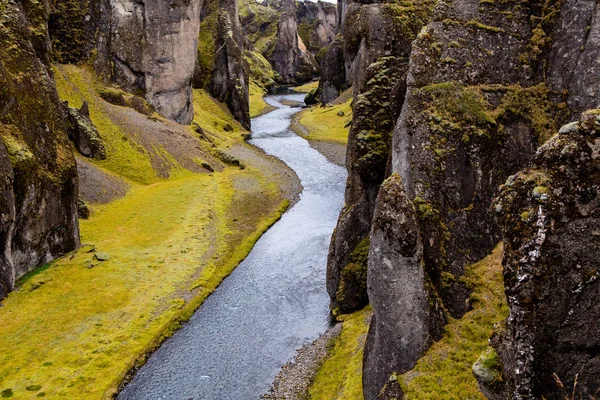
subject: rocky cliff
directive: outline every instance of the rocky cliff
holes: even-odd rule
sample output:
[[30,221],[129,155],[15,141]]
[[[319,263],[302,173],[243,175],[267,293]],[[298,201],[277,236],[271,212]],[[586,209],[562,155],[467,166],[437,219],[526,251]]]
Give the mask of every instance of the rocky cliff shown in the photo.
[[284,84],[302,83],[310,80],[316,75],[318,67],[313,55],[309,52],[298,33],[298,25],[296,5],[294,1],[290,0],[285,0],[282,7],[280,19],[278,23],[276,41],[273,50],[268,57],[274,69],[278,74],[278,80]]
[[[361,289],[359,282],[367,276],[368,298],[373,305],[374,316],[365,348],[363,379],[365,399],[376,399],[393,374],[409,371],[433,341],[439,339],[446,318],[459,318],[470,309],[469,288],[463,278],[466,267],[487,255],[503,235],[490,208],[498,187],[510,176],[529,165],[537,151],[570,117],[598,104],[599,63],[597,25],[597,2],[566,1],[561,3],[531,2],[517,6],[509,2],[475,2],[464,0],[437,4],[427,25],[412,44],[405,80],[406,91],[393,96],[401,111],[393,131],[391,163],[386,173],[385,163],[377,162],[364,171],[359,167],[365,162],[352,143],[369,136],[355,131],[361,115],[390,115],[390,104],[375,105],[373,99],[383,96],[369,97],[370,85],[375,85],[371,71],[384,54],[402,46],[402,35],[398,35],[402,14],[386,25],[384,4],[348,3],[338,47],[331,46],[325,58],[339,59],[342,47],[345,71],[338,70],[322,78],[345,76],[354,88],[355,110],[348,151],[349,176],[346,208],[340,219],[348,224],[339,226],[334,236],[328,271],[328,289],[336,307],[340,306],[339,292],[345,293],[341,300],[349,299],[348,288],[354,293]],[[365,176],[383,178],[390,173],[397,174],[384,184],[377,200],[360,212],[363,219],[351,214],[365,193]],[[367,272],[344,274],[344,262],[355,272],[355,246],[370,240]],[[359,104],[368,98],[371,108],[369,113],[362,113]],[[327,97],[335,95],[339,87],[330,81]],[[365,301],[364,297],[355,296],[348,310]],[[382,72],[384,78],[397,77],[403,71]],[[368,231],[372,220],[374,225],[369,238],[355,233]],[[372,210],[373,204],[378,205],[371,221],[368,210]],[[347,275],[355,278],[350,285],[343,281]],[[410,6],[401,2],[391,10]],[[332,269],[331,259],[342,264]],[[410,333],[403,330],[408,322],[411,327]],[[392,65],[402,65],[402,59]]]
[[600,256],[600,110],[593,110],[583,114],[580,121],[564,126],[559,133],[538,150],[531,166],[506,180],[494,205],[494,210],[498,213],[504,236],[504,282],[506,295],[511,312],[506,324],[496,332],[492,342],[502,362],[503,385],[494,382],[483,385],[497,398],[532,399],[544,398],[551,399],[572,396],[579,398],[594,398],[600,385],[599,327],[600,309],[597,304],[600,293],[598,260]]
[[[237,0],[221,0],[218,15],[217,35],[215,45],[216,51],[211,83],[211,94],[220,101],[225,102],[237,121],[239,121],[245,129],[250,129],[248,82],[248,72],[244,65],[244,38],[239,17]],[[210,34],[201,30],[200,34]]]
[[77,203],[78,183],[75,162],[67,137],[65,121],[66,112],[58,98],[49,63],[50,44],[47,27],[50,5],[48,1],[14,3],[3,0],[0,4],[0,123],[0,190],[2,194],[0,205],[0,298],[4,297],[14,286],[16,280],[34,268],[74,249],[79,245],[79,232],[77,216]]
[[[391,134],[403,104],[411,43],[427,20],[434,2],[422,1],[410,13],[396,3],[363,4],[354,2],[350,5],[343,32],[343,40],[336,40],[326,55],[323,65],[325,71],[333,51],[338,55],[331,68],[339,68],[344,60],[349,69],[341,75],[352,77],[354,94],[353,120],[349,131],[346,161],[348,176],[345,199],[346,205],[340,214],[336,230],[332,238],[327,267],[327,287],[332,300],[331,309],[344,313],[355,311],[368,303],[366,284],[366,258],[361,264],[354,261],[353,254],[362,248],[366,252],[375,202],[379,188],[385,177],[391,145]],[[322,89],[327,91],[329,86],[322,80]],[[337,92],[331,87],[332,94]]]
[[196,59],[195,50],[197,46],[202,0],[179,0],[167,3],[155,0],[124,0],[82,1],[67,0],[54,2],[56,6],[51,23],[51,31],[59,62],[76,62],[88,59],[94,52],[94,64],[96,71],[106,79],[135,94],[140,94],[164,116],[179,123],[187,124],[191,122],[193,114],[193,103],[191,95],[191,83]]
[[319,62],[323,52],[335,39],[337,30],[337,7],[331,3],[320,1],[314,2],[308,1],[298,2],[297,14],[298,26],[298,31],[299,35],[307,49],[309,51],[316,56],[316,61]]

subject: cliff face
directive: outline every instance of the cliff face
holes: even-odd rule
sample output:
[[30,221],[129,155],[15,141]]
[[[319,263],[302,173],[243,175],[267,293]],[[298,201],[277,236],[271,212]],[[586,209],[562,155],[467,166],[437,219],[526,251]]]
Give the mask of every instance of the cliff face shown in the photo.
[[[335,50],[338,59],[331,68],[338,68],[343,64],[338,61],[345,60],[350,69],[341,75],[352,76],[354,94],[353,121],[349,132],[346,159],[348,175],[345,199],[346,205],[340,214],[336,230],[331,242],[327,268],[327,287],[332,301],[331,308],[344,313],[351,312],[361,308],[368,303],[366,284],[366,263],[357,263],[352,256],[361,247],[368,248],[368,237],[379,187],[385,178],[391,144],[391,134],[403,104],[411,43],[430,13],[433,3],[423,1],[409,13],[396,3],[384,4],[368,4],[352,3],[349,8],[342,40],[334,42],[324,60],[324,67]],[[335,89],[323,81],[322,89],[336,93]],[[343,42],[343,47],[334,47]]]
[[331,3],[320,1],[315,2],[307,1],[298,3],[297,13],[298,27],[298,31],[301,38],[308,51],[317,56],[317,62],[320,57],[318,54],[320,50],[325,48],[335,40],[337,29],[337,9],[335,5]]
[[94,65],[97,72],[107,79],[120,85],[126,90],[143,96],[162,115],[177,122],[185,124],[192,122],[193,104],[191,97],[191,82],[194,69],[202,0],[179,0],[168,2],[153,0],[117,0],[85,1],[66,0],[55,1],[56,7],[51,22],[51,31],[58,61],[73,62],[89,59],[95,49]]
[[[380,193],[374,221],[390,221],[389,210],[400,207],[395,220],[374,226],[370,239],[368,270],[368,296],[375,314],[365,349],[363,382],[365,399],[376,399],[392,373],[403,373],[411,369],[439,332],[445,318],[441,310],[458,319],[469,309],[469,290],[462,279],[466,266],[487,255],[503,235],[490,208],[498,186],[531,162],[538,147],[551,137],[568,117],[598,103],[598,78],[597,2],[528,3],[517,8],[511,3],[464,1],[438,4],[433,12],[432,20],[420,33],[412,45],[401,112],[393,132],[391,172],[399,175],[404,192],[390,187]],[[380,15],[373,4],[358,12],[353,10],[358,5],[350,3],[344,25],[344,56],[347,74],[353,83],[356,104],[364,87],[371,55],[385,52],[385,43],[397,43],[388,33],[381,34],[382,40],[374,43],[370,34],[352,35],[370,26],[386,27],[372,22]],[[410,199],[414,207],[422,249],[422,263],[418,245],[407,253],[397,242],[404,240],[395,226],[412,217],[409,207],[384,204],[393,198],[387,190]],[[401,281],[415,275],[414,268],[423,268],[410,288],[398,289]],[[346,231],[364,229],[360,221],[351,223]],[[408,320],[418,334],[402,331]],[[348,165],[357,167],[361,163],[353,158]],[[568,43],[580,43],[576,53]],[[349,190],[356,186],[349,177]],[[382,171],[379,167],[369,170],[375,173]],[[361,17],[372,23],[361,24]],[[398,180],[386,185],[398,186]],[[340,239],[339,226],[335,241]]]
[[79,245],[79,232],[76,206],[78,185],[75,161],[68,142],[65,123],[65,111],[58,98],[50,70],[48,53],[49,45],[47,22],[50,6],[46,0],[41,2],[0,3],[0,108],[0,190],[2,194],[0,205],[0,298],[4,297],[14,286],[15,280],[34,268],[74,249]]
[[279,74],[278,80],[282,83],[286,84],[307,82],[317,74],[317,65],[313,55],[307,50],[306,46],[298,34],[298,27],[296,5],[292,0],[286,0],[283,5],[277,31],[276,42],[272,52],[268,58],[272,65],[274,70]]
[[[218,14],[217,35],[215,44],[216,50],[214,65],[212,73],[211,88],[211,94],[220,101],[225,102],[237,121],[239,121],[245,129],[250,129],[248,81],[248,73],[244,66],[244,38],[239,17],[237,0],[221,0]],[[201,35],[211,33],[200,31]]]
[[98,41],[97,67],[129,91],[144,93],[145,98],[164,116],[177,122],[186,124],[191,122],[193,115],[193,104],[191,96],[191,82],[194,69],[202,0],[179,0],[172,2],[153,0],[140,1],[128,0],[124,1],[110,0],[108,14],[110,33]]
[[[539,149],[531,166],[507,180],[494,204],[504,235],[504,282],[507,299],[511,312],[504,329],[498,331],[492,342],[501,358],[506,386],[503,393],[495,394],[502,398],[528,399],[549,398],[563,398],[566,393],[583,398],[593,398],[597,393],[600,371],[598,323],[600,316],[597,300],[600,295],[598,260],[600,256],[598,241],[600,222],[600,109],[584,113],[579,123],[566,125],[560,133]],[[565,385],[561,390],[554,375]]]

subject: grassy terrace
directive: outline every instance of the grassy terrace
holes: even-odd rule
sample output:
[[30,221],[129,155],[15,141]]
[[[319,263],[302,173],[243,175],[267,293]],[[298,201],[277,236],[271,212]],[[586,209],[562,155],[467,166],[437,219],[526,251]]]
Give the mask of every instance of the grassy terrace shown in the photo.
[[[76,107],[85,97],[90,103],[91,115],[107,145],[108,160],[92,162],[97,168],[125,179],[131,188],[124,197],[107,204],[91,204],[92,218],[80,222],[82,243],[86,244],[81,249],[37,270],[20,280],[19,288],[0,303],[0,398],[30,399],[44,397],[54,399],[94,399],[111,398],[130,369],[142,363],[149,352],[175,331],[247,254],[257,239],[281,214],[287,205],[280,192],[278,183],[250,166],[243,169],[225,166],[221,173],[194,173],[180,167],[165,149],[158,149],[175,165],[168,179],[158,178],[144,149],[103,111],[101,100],[91,92],[88,73],[77,67],[63,67],[57,77],[60,95]],[[242,142],[238,126],[222,106],[201,91],[195,91],[196,121],[208,132],[226,124],[237,127],[221,144]]]
[[[296,133],[311,141],[322,141],[336,143],[345,145],[348,140],[348,136],[349,126],[352,119],[352,114],[351,101],[352,103],[351,91],[343,94],[331,103],[323,106],[317,105],[304,110],[295,116],[292,126]],[[305,85],[293,88],[300,92],[309,92],[317,87],[317,82],[312,82]]]
[[408,399],[478,399],[485,400],[472,373],[472,367],[482,353],[488,349],[488,341],[495,323],[505,319],[508,315],[508,308],[504,294],[502,275],[502,245],[498,245],[490,255],[469,267],[465,278],[474,288],[472,295],[473,309],[458,320],[450,319],[443,338],[432,346],[418,362],[414,369],[397,377]]

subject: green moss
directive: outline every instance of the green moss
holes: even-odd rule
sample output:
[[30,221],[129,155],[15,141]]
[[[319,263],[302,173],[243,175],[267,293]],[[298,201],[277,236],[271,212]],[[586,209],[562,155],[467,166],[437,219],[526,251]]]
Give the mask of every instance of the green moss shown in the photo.
[[560,119],[559,115],[565,111],[561,111],[561,105],[550,100],[550,93],[544,82],[535,86],[524,88],[518,85],[508,87],[507,93],[504,97],[500,106],[496,111],[497,118],[511,116],[521,118],[529,122],[534,131],[539,145],[544,143],[557,132],[559,127],[557,120]]
[[102,87],[91,72],[85,68],[68,65],[55,67],[55,78],[59,95],[63,101],[68,101],[70,106],[79,108],[85,100],[89,103],[90,117],[97,129],[105,145],[107,158],[101,161],[93,160],[100,166],[118,175],[139,183],[145,184],[155,182],[158,178],[151,164],[148,152],[119,126],[114,122],[109,113],[104,102],[97,93],[97,89],[103,91],[113,91],[109,88],[98,89]]
[[[349,256],[348,264],[343,267],[340,272],[340,282],[335,296],[336,300],[340,306],[349,307],[363,306],[368,301],[367,296],[367,272],[368,266],[367,261],[370,242],[370,239],[367,235],[356,247]],[[357,304],[362,302],[364,304]]]
[[421,197],[417,196],[412,202],[417,212],[418,217],[422,220],[426,220],[437,219],[439,216],[439,210],[435,209],[431,203]]
[[244,54],[244,59],[248,65],[250,80],[256,84],[266,89],[272,87],[275,83],[274,77],[275,77],[273,69],[270,63],[265,59],[263,55],[255,51],[246,51]]
[[343,321],[342,333],[330,345],[326,359],[320,367],[309,389],[310,400],[363,400],[362,387],[362,365],[363,351],[372,311],[370,306],[362,310],[351,314],[339,316],[338,319]]
[[[346,144],[348,139],[348,124],[352,119],[352,110],[351,106],[352,98],[343,103],[324,107],[318,106],[312,107],[302,111],[295,116],[292,126],[297,133],[309,140],[315,140]],[[337,115],[340,111],[345,114],[342,118]],[[293,126],[298,123],[301,127]]]
[[253,118],[259,116],[272,109],[272,106],[266,103],[263,97],[266,93],[265,89],[251,81],[249,87],[249,97],[250,117]]
[[319,82],[317,81],[312,81],[299,86],[296,86],[293,88],[295,92],[306,93],[308,93],[316,89],[318,89]]
[[49,25],[54,61],[61,63],[77,63],[86,60],[90,55],[91,46],[90,43],[91,38],[85,33],[89,28],[90,22],[86,20],[86,16],[90,16],[90,7],[89,0],[52,0],[53,11],[50,17]]
[[271,7],[260,4],[253,0],[242,0],[239,5],[239,11],[240,17],[246,36],[252,43],[256,51],[268,58],[272,51],[276,43],[276,37],[280,16],[280,12]]
[[490,370],[496,370],[501,371],[501,362],[499,356],[493,348],[489,348],[486,352],[484,352],[480,358],[483,366]]
[[[485,399],[472,373],[472,366],[481,354],[488,349],[488,341],[495,323],[506,318],[508,314],[502,278],[502,246],[498,245],[490,255],[481,261],[467,268],[466,277],[474,291],[470,297],[474,308],[458,320],[451,319],[445,330],[443,338],[438,342],[434,343],[424,356],[418,361],[414,369],[398,377],[407,398],[416,400],[425,399]],[[495,364],[495,358],[490,356],[485,363]]]
[[466,21],[465,26],[481,30],[483,30],[494,33],[507,33],[504,29],[497,27],[486,25],[476,20],[471,20],[467,22]]
[[17,127],[13,125],[6,125],[0,124],[0,137],[6,147],[10,161],[13,166],[23,170],[33,166],[35,158],[31,150],[23,138]]
[[214,0],[208,0],[203,7],[206,8],[207,16],[200,22],[196,69],[194,76],[194,86],[197,88],[205,88],[210,82],[212,76],[212,72],[215,60],[216,46],[216,40],[218,17],[218,1]]
[[[257,170],[229,168],[213,176],[183,172],[169,180],[146,186],[134,185],[125,197],[107,205],[95,206],[91,218],[80,222],[82,241],[96,245],[96,254],[87,248],[56,261],[52,266],[21,282],[21,289],[10,294],[4,301],[0,313],[0,344],[4,350],[0,355],[0,381],[20,394],[37,382],[44,382],[44,392],[50,398],[110,398],[129,369],[143,361],[147,354],[186,320],[201,303],[248,253],[262,232],[279,217],[287,203],[282,201],[278,184],[265,179]],[[109,253],[111,258],[92,269],[84,267],[99,252]],[[257,182],[246,190],[236,189],[238,180]],[[39,343],[52,343],[45,347],[40,351]]]
[[532,16],[531,21],[533,27],[531,37],[524,53],[520,55],[520,61],[524,64],[530,65],[536,70],[541,63],[546,70],[545,60],[545,56],[549,51],[553,41],[552,38],[556,20],[560,13],[560,9],[562,5],[562,1],[545,1],[543,4],[540,17]]
[[206,131],[216,134],[219,137],[224,139],[233,137],[245,132],[245,130],[238,122],[234,120],[230,112],[224,104],[215,101],[205,90],[199,89],[194,89],[193,94],[195,116],[193,121]]

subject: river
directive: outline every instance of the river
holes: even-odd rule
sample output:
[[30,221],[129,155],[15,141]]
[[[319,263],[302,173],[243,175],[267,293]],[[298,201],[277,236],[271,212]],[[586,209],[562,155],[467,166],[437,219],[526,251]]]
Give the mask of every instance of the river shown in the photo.
[[302,101],[304,95],[298,94],[267,96],[266,101],[278,109],[252,120],[253,133],[250,143],[280,159],[296,172],[304,188],[297,203],[259,239],[249,255],[203,304],[184,327],[163,343],[120,394],[118,399],[127,400],[157,399],[190,400],[258,400],[268,389],[280,368],[295,355],[295,350],[324,333],[329,324],[328,296],[325,287],[325,273],[327,252],[330,238],[343,204],[346,174],[344,169],[327,161],[325,157],[309,146],[309,142],[290,131],[291,117],[301,109],[288,107],[278,102],[284,99]]

